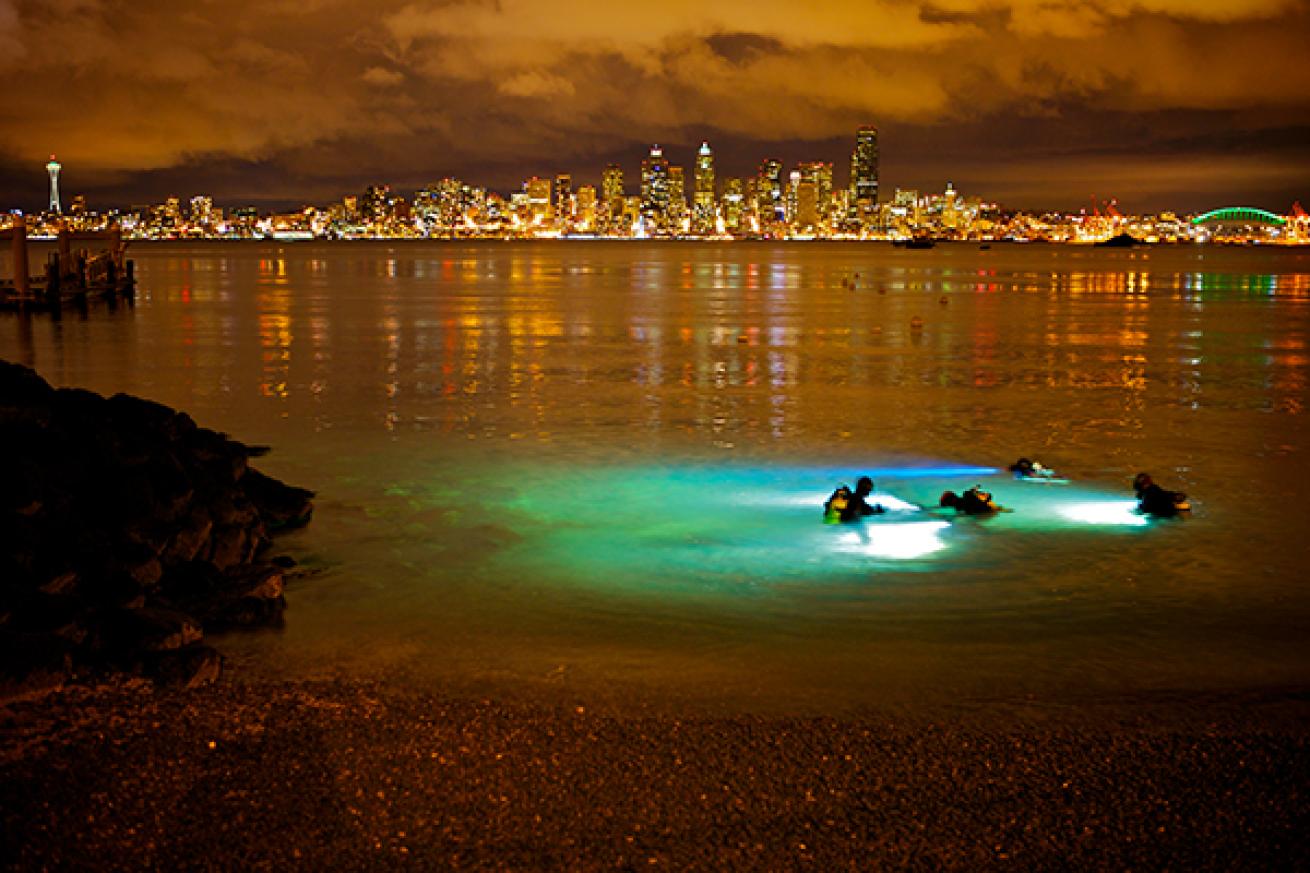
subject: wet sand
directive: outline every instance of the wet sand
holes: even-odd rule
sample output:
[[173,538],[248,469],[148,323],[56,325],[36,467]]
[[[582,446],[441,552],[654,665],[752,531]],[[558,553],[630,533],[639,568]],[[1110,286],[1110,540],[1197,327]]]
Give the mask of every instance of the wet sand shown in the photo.
[[458,699],[382,685],[353,683],[237,684],[227,681],[192,692],[155,692],[142,683],[64,692],[0,710],[0,800],[5,866],[14,869],[963,869],[1290,869],[1306,864],[1310,805],[1310,696],[1302,689],[1224,697],[1091,702],[1075,706],[1001,705],[951,713],[867,713],[839,718],[605,713],[582,707],[533,706]]

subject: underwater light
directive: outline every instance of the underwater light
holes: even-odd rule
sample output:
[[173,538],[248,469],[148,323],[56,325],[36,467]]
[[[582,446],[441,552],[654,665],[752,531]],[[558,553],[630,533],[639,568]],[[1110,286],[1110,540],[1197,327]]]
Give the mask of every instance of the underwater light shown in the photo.
[[946,548],[939,536],[942,530],[949,527],[949,523],[942,521],[890,523],[874,523],[863,525],[856,530],[844,531],[839,540],[839,550],[873,557],[908,560],[928,555]]
[[1147,518],[1135,512],[1137,502],[1133,500],[1108,501],[1079,503],[1059,508],[1060,514],[1070,520],[1086,524],[1107,525],[1142,526],[1149,523]]
[[[738,504],[756,506],[784,506],[822,508],[831,494],[830,492],[790,493],[780,493],[760,495],[741,495],[735,500]],[[881,505],[886,509],[893,512],[916,511],[922,509],[917,505],[888,494],[873,493],[867,499],[867,503]]]

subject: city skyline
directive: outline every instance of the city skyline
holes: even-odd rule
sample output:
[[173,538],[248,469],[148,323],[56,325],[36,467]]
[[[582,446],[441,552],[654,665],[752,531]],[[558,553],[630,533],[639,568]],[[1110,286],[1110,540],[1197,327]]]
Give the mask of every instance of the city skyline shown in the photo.
[[718,174],[743,177],[763,155],[785,162],[846,160],[848,132],[870,121],[880,128],[882,175],[894,185],[925,190],[947,180],[1019,209],[1071,209],[1097,195],[1142,212],[1237,203],[1282,210],[1310,187],[1310,70],[1299,61],[1310,12],[1301,0],[1093,1],[1065,8],[1030,0],[951,0],[945,3],[821,3],[802,14],[782,3],[665,4],[657,15],[577,0],[542,9],[518,0],[448,4],[387,0],[364,9],[334,0],[286,4],[204,4],[171,14],[116,0],[62,0],[48,5],[6,1],[0,11],[0,65],[7,77],[9,110],[0,121],[0,203],[35,212],[47,193],[29,168],[53,151],[69,166],[64,186],[100,203],[152,202],[179,190],[204,190],[220,200],[273,206],[325,200],[380,179],[411,190],[442,176],[475,179],[494,190],[510,190],[527,175],[582,177],[658,142],[686,168],[701,140],[714,142]]

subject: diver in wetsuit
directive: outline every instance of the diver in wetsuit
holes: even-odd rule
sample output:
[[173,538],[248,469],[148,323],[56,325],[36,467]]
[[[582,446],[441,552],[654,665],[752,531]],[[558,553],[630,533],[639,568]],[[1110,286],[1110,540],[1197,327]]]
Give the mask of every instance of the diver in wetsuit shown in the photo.
[[824,524],[837,524],[844,520],[844,516],[848,511],[852,497],[849,487],[843,484],[837,488],[824,504]]
[[1155,483],[1150,475],[1144,472],[1138,474],[1134,480],[1134,490],[1139,501],[1137,512],[1158,517],[1173,517],[1181,513],[1190,511],[1190,506],[1183,492],[1170,491]]
[[1032,460],[1026,457],[1021,457],[1007,469],[1020,478],[1050,478],[1055,475],[1054,471],[1037,461]]
[[880,504],[869,504],[866,498],[874,491],[874,484],[870,477],[864,475],[858,479],[855,491],[849,503],[847,512],[843,517],[842,521],[853,521],[866,516],[885,513],[886,509]]
[[978,485],[958,495],[951,491],[947,491],[942,494],[939,502],[941,506],[953,508],[958,512],[976,516],[993,514],[1001,510],[1000,506],[995,503],[990,493],[981,490]]
[[853,494],[847,485],[840,485],[824,504],[824,523],[853,522],[867,516],[884,513],[886,509],[880,504],[869,504],[866,498],[873,492],[874,484],[870,477],[865,476],[857,480],[857,485]]

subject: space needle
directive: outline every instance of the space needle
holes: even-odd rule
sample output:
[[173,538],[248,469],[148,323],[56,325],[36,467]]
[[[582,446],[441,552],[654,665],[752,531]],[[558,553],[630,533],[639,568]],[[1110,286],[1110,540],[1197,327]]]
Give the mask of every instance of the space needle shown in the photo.
[[50,192],[49,211],[53,213],[62,213],[60,201],[58,185],[58,179],[60,171],[62,167],[52,154],[46,168],[50,177]]

